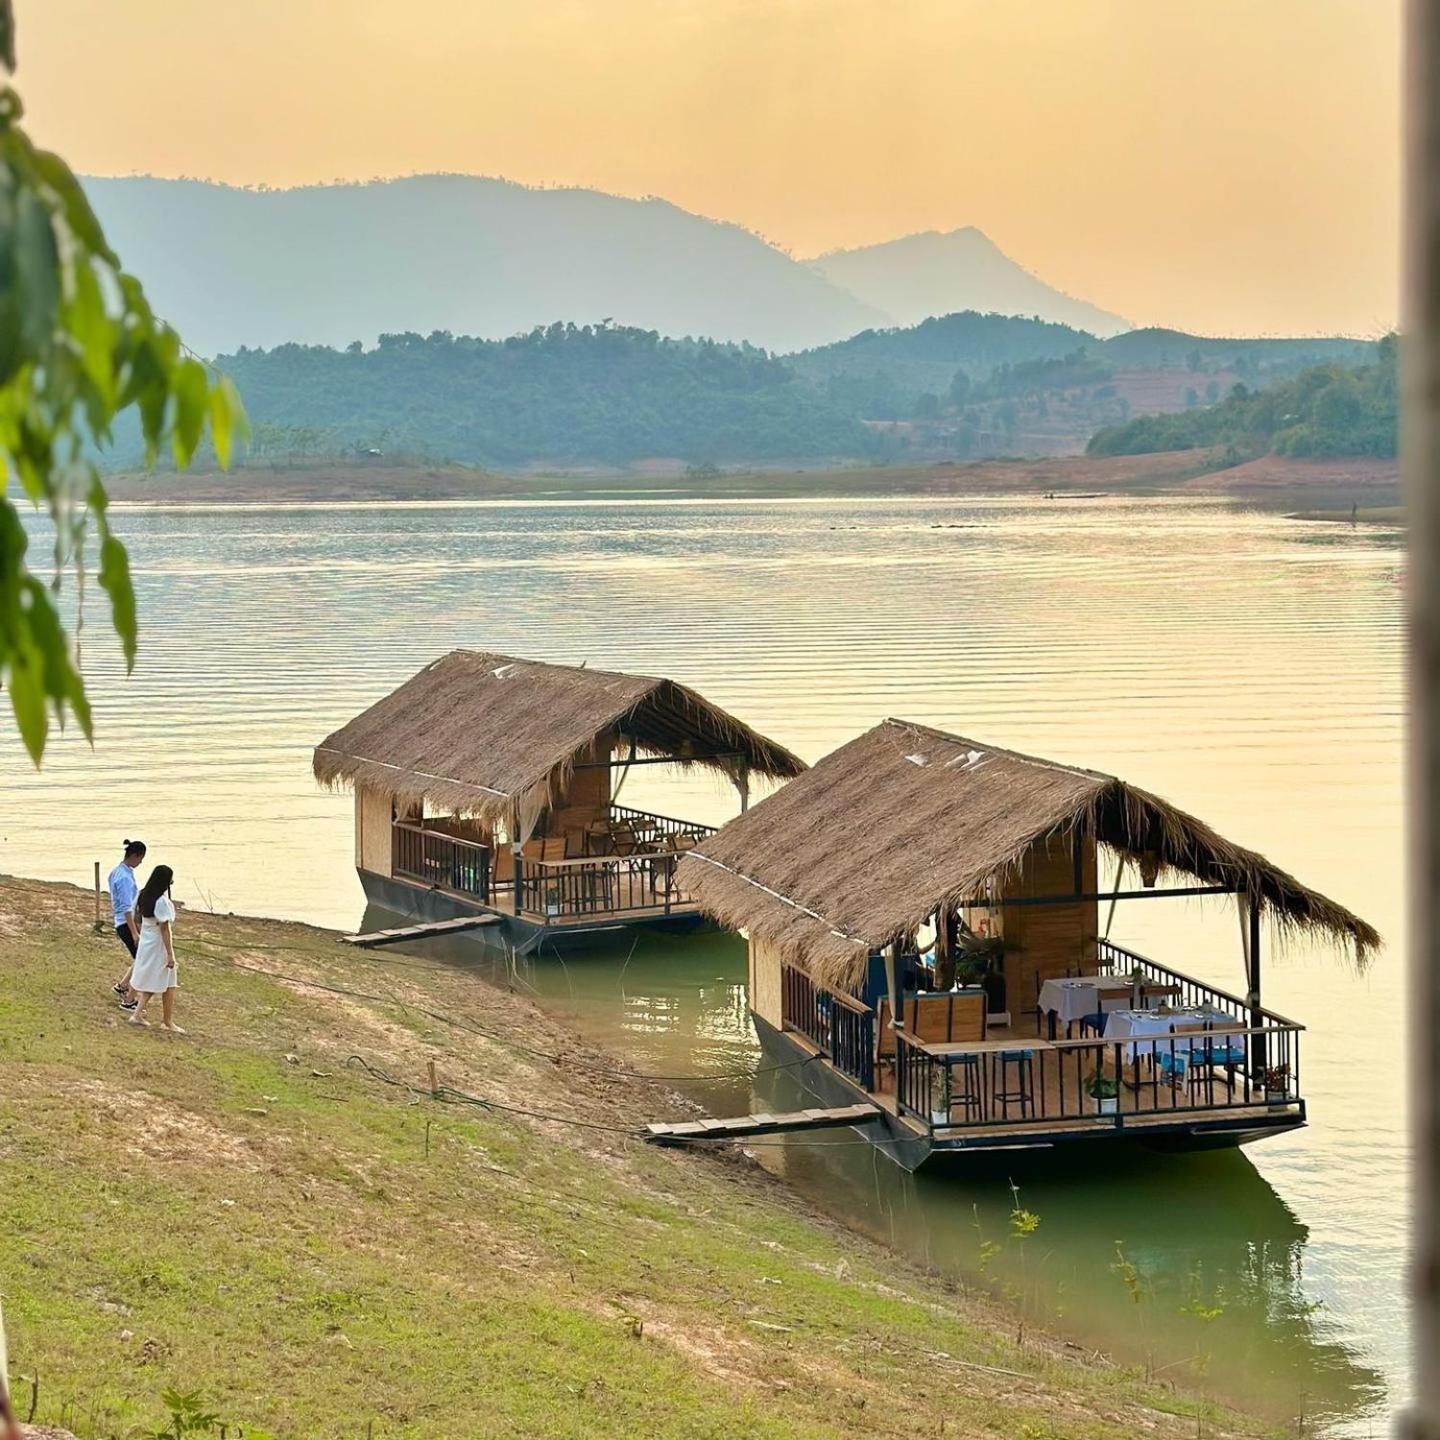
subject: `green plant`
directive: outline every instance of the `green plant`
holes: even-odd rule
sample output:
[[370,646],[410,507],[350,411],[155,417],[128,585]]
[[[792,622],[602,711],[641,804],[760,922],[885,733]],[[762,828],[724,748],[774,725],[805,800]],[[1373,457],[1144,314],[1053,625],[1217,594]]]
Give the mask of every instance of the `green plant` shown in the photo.
[[[107,524],[107,495],[92,455],[109,441],[114,417],[133,405],[138,412],[148,461],[169,441],[177,466],[187,465],[208,426],[220,464],[228,464],[232,438],[245,432],[245,414],[233,386],[185,353],[176,333],[153,314],[139,281],[122,270],[76,178],[60,157],[35,146],[20,124],[23,108],[15,89],[0,83],[0,672],[23,743],[38,764],[52,723],[73,717],[88,739],[93,727],[79,664],[55,599],[65,572],[73,569],[83,603],[87,533],[92,523],[99,543],[99,584],[106,593],[128,667],[134,661],[137,633],[135,602],[125,549]],[[6,488],[13,476],[31,504],[47,513],[54,532],[49,584],[32,572],[26,558],[29,538]],[[15,69],[14,23],[10,0],[0,0],[0,66]]]
[[1119,1083],[1114,1077],[1106,1075],[1099,1071],[1095,1071],[1087,1079],[1085,1087],[1087,1095],[1096,1100],[1117,1098],[1119,1093]]
[[247,1440],[273,1440],[266,1432],[234,1426],[222,1422],[218,1413],[207,1409],[200,1391],[182,1392],[172,1387],[162,1392],[161,1402],[169,1413],[165,1425],[158,1429],[138,1432],[143,1440],[184,1440],[188,1436],[214,1434],[228,1435],[232,1429]]

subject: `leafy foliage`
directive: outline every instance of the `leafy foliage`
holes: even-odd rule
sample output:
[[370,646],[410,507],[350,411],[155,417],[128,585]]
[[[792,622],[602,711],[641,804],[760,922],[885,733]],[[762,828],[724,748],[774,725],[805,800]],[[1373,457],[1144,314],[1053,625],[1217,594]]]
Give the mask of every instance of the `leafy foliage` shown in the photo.
[[[116,413],[135,406],[147,461],[168,441],[177,466],[188,463],[208,425],[218,459],[228,464],[232,442],[244,428],[244,411],[229,380],[213,380],[203,364],[183,354],[178,336],[152,313],[139,282],[121,269],[74,175],[59,157],[36,147],[21,127],[21,100],[11,87],[0,85],[0,675],[24,743],[38,764],[53,719],[64,725],[68,712],[90,737],[92,719],[77,659],[56,604],[63,574],[73,568],[83,594],[85,551],[91,524],[99,541],[99,583],[107,594],[128,665],[134,661],[138,623],[126,552],[107,522],[107,495],[89,454],[108,440]],[[55,534],[51,580],[45,584],[27,564],[28,538],[9,490],[11,480],[50,517]],[[7,4],[0,7],[0,57],[13,64],[13,21]]]
[[1237,384],[1228,398],[1218,404],[1174,414],[1146,416],[1098,431],[1086,447],[1091,455],[1137,454],[1223,445],[1233,446],[1238,454],[1278,453],[1309,458],[1356,456],[1392,457],[1397,453],[1398,425],[1397,339],[1392,334],[1374,346],[1374,363],[1349,370],[1336,365],[1317,366],[1255,392]]
[[753,347],[689,339],[665,339],[652,331],[609,325],[557,324],[499,342],[444,333],[383,335],[375,349],[284,346],[268,351],[244,349],[218,362],[243,388],[257,419],[257,436],[305,435],[312,454],[326,436],[332,448],[369,446],[380,431],[391,437],[383,449],[422,449],[455,460],[494,464],[593,462],[621,463],[662,454],[699,464],[863,453],[876,445],[851,411],[800,382],[784,363]]

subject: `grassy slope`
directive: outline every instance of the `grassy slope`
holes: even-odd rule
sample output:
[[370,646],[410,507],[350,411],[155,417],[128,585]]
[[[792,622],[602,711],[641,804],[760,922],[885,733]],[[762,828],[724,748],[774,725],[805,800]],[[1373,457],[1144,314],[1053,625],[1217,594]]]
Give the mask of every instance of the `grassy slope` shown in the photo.
[[[743,1157],[658,1151],[606,1130],[580,1130],[443,1103],[383,1084],[346,1061],[353,1053],[415,1085],[434,1059],[443,1084],[612,1124],[676,1113],[684,1102],[653,1085],[595,1073],[605,1061],[524,1001],[416,957],[356,955],[308,927],[183,913],[180,926],[184,1040],[133,1030],[105,999],[120,953],[112,935],[92,935],[90,897],[72,888],[0,879],[0,1233],[13,1371],[41,1377],[38,1421],[66,1423],[83,1437],[117,1436],[158,1418],[163,1387],[200,1388],[226,1417],[294,1436],[480,1436],[815,1437],[831,1435],[1187,1436],[1199,1433],[1198,1408],[1184,1397],[1039,1338],[1013,1343],[1013,1325],[989,1302],[912,1271],[877,1247],[818,1218]],[[406,1004],[336,995],[258,970],[394,996]],[[1210,1418],[1205,1434],[1258,1433],[1234,1418]],[[491,1038],[500,1035],[563,1058],[556,1065]]]

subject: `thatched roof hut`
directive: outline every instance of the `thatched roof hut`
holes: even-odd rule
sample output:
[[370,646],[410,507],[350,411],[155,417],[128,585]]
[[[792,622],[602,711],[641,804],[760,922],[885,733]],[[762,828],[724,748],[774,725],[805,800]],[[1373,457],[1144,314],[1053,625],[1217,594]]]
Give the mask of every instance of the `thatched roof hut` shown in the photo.
[[432,663],[316,747],[312,768],[321,783],[373,788],[405,801],[430,804],[452,813],[502,821],[547,804],[598,736],[614,732],[640,755],[710,767],[733,779],[746,773],[782,780],[801,774],[805,762],[686,687],[668,679],[553,664],[486,652],[456,650]]
[[823,981],[841,988],[860,981],[868,955],[923,925],[932,914],[984,896],[993,882],[1001,893],[1033,846],[1083,833],[1147,870],[1257,894],[1276,925],[1317,932],[1352,949],[1362,964],[1380,939],[1371,925],[1281,871],[1258,853],[1234,845],[1199,820],[1115,777],[1004,750],[916,724],[890,719],[826,757],[811,770],[708,838],[682,862],[677,880],[717,921],[768,941]]

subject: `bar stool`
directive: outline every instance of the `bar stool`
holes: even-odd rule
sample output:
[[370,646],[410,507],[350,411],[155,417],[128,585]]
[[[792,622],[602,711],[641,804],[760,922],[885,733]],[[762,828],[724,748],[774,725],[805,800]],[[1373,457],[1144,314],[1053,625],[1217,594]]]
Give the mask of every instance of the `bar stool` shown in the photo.
[[[1009,1105],[1018,1104],[1021,1119],[1035,1115],[1033,1086],[1034,1066],[1034,1051],[1029,1049],[997,1051],[997,1061],[999,1066],[994,1097],[1000,1106],[1002,1118],[1009,1119]],[[1012,1078],[1011,1066],[1015,1066]]]
[[957,1108],[960,1112],[960,1124],[977,1123],[982,1117],[983,1109],[981,1071],[981,1056],[977,1054],[964,1054],[955,1057],[951,1062],[950,1108],[952,1115]]

